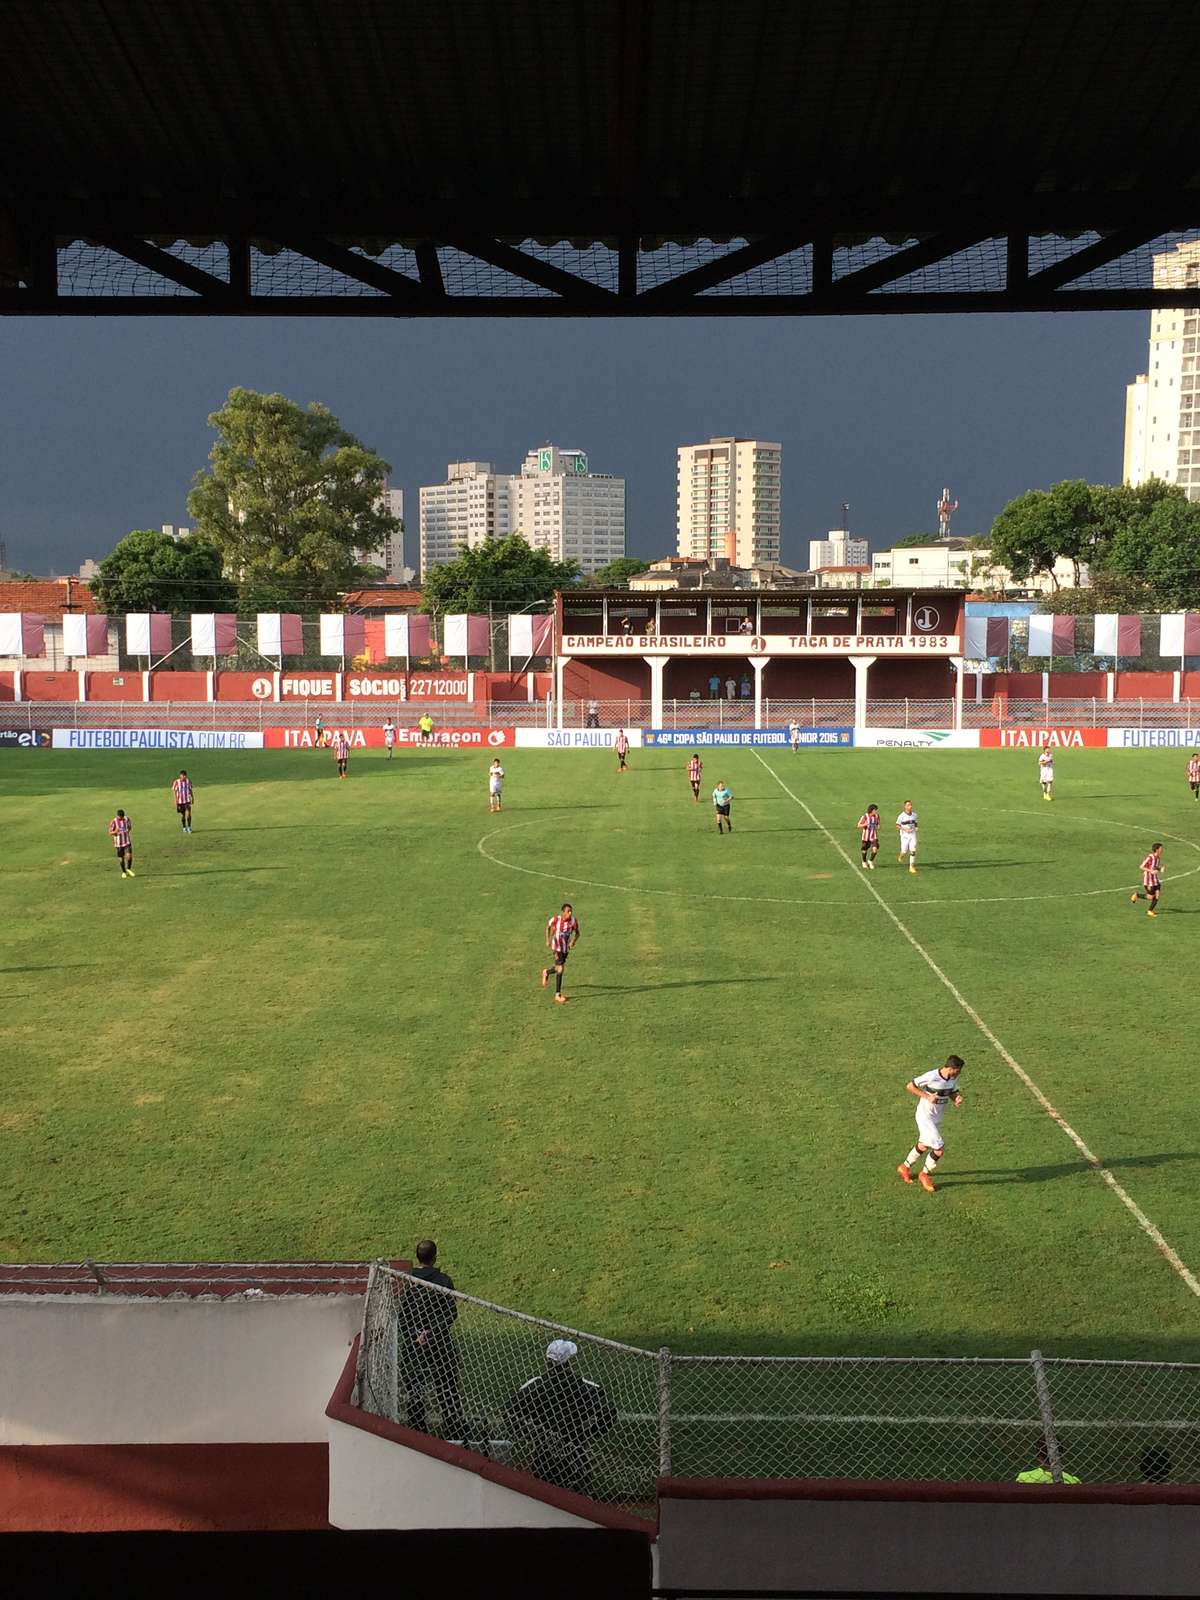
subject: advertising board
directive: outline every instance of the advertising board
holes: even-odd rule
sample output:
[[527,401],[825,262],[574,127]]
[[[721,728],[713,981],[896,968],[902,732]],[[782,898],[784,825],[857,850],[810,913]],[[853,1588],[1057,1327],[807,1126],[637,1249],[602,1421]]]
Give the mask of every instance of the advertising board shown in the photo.
[[[517,728],[515,732],[515,742],[518,747],[558,749],[612,749],[619,730],[610,728],[600,729],[573,729]],[[642,729],[624,729],[630,748],[640,747],[643,742]]]
[[264,736],[262,732],[203,730],[73,728],[55,728],[52,737],[53,749],[97,750],[137,749],[148,750],[245,750],[263,748]]
[[[790,736],[787,729],[755,729],[701,728],[697,729],[648,729],[643,731],[643,744],[669,747],[758,746],[786,747],[790,745]],[[851,727],[834,728],[804,728],[799,730],[799,746],[805,749],[848,749],[854,745],[855,732]]]
[[1108,748],[1184,748],[1191,749],[1200,747],[1200,728],[1108,728],[1107,733]]
[[979,730],[979,743],[982,748],[999,748],[1038,749],[1045,747],[1083,748],[1088,747],[1103,748],[1108,745],[1109,729],[1092,727],[1027,726],[1003,728],[986,728]]
[[0,748],[21,748],[28,749],[49,747],[51,743],[51,734],[43,730],[0,730]]
[[[469,728],[435,728],[431,744],[441,747],[486,749],[500,747],[511,747],[516,742],[513,728],[473,727]],[[267,727],[261,736],[263,747],[269,749],[313,749],[317,741],[313,730],[304,728]],[[382,727],[342,727],[331,721],[322,731],[327,746],[335,733],[344,732],[352,749],[382,748],[386,745]],[[396,749],[415,748],[421,744],[419,730],[413,727],[397,727],[395,741]]]
[[949,730],[941,729],[931,730],[869,727],[855,729],[855,748],[879,748],[978,749],[980,744],[980,734],[978,729]]

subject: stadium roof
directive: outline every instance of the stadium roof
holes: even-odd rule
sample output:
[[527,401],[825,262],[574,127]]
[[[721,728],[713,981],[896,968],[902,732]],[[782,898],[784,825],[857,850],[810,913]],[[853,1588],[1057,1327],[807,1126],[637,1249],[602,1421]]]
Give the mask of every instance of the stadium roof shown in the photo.
[[858,0],[501,0],[5,0],[0,18],[0,310],[492,315],[875,311],[1154,304],[1150,251],[1200,228],[1200,28],[1194,7],[1160,0]]

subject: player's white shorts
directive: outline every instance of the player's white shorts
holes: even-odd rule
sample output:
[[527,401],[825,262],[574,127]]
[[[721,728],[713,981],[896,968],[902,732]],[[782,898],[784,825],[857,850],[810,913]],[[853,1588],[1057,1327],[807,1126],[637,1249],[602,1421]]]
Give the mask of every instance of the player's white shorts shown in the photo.
[[939,1150],[944,1147],[944,1140],[940,1130],[940,1112],[926,1101],[921,1101],[918,1106],[916,1120],[920,1144]]
[[915,831],[910,832],[902,832],[900,835],[900,854],[911,853],[915,854],[917,850],[917,835]]
[[1040,780],[1042,784],[1051,784],[1054,780],[1054,771],[1053,766],[1048,766],[1040,769]]
[[500,796],[502,793],[502,782],[493,780],[489,784],[489,793],[493,796]]

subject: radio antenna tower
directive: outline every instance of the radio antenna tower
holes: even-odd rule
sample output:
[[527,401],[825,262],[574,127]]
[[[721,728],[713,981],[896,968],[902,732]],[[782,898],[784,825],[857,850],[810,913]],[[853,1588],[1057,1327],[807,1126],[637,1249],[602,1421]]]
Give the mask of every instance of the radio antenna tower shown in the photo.
[[949,536],[951,515],[958,509],[958,500],[951,500],[949,488],[944,486],[937,508],[940,538],[945,538]]

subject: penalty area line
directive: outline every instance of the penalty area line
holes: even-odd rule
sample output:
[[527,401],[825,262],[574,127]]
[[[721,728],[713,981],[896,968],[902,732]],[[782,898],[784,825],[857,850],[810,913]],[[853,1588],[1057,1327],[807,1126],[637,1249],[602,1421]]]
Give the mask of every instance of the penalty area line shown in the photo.
[[1023,1084],[1050,1118],[1075,1146],[1082,1159],[1102,1180],[1135,1220],[1140,1228],[1194,1296],[1200,1299],[1200,1283],[1162,1233],[1043,1092],[866,876],[854,871],[854,862],[838,839],[756,750],[750,751],[784,792],[800,807],[834,847],[854,876],[872,896],[888,918],[930,969],[1002,1060]]

